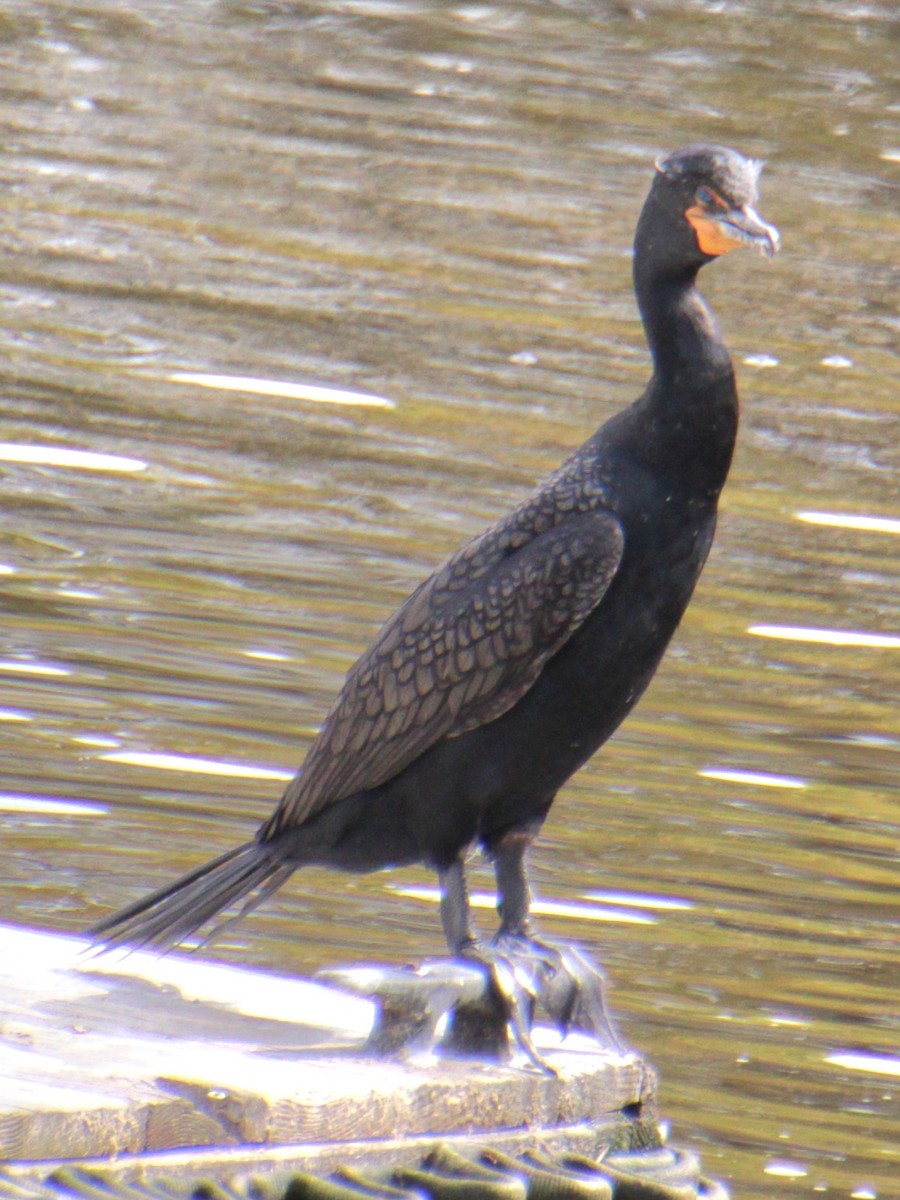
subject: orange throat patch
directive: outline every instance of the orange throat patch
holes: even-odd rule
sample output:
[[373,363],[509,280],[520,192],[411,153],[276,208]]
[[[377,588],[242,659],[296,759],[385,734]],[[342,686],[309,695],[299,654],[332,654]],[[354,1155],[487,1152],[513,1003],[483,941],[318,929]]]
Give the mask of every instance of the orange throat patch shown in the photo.
[[685,210],[685,216],[695,230],[699,247],[702,252],[711,256],[719,256],[736,248],[742,244],[740,240],[730,236],[725,228],[704,209],[698,205]]

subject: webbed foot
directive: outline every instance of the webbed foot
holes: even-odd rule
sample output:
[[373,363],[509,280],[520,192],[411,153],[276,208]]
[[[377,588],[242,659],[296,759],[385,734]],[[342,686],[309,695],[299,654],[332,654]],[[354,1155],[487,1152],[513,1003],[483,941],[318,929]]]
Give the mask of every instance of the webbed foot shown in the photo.
[[554,1072],[534,1047],[531,1032],[536,1008],[543,1008],[564,1035],[576,1029],[595,1039],[602,1046],[619,1052],[624,1048],[606,1010],[604,973],[583,950],[570,943],[543,942],[532,935],[529,924],[530,894],[524,868],[524,854],[533,831],[526,829],[509,832],[492,845],[499,899],[500,930],[490,947],[482,944],[473,936],[463,862],[458,858],[441,872],[441,915],[448,946],[461,962],[480,965],[486,972],[488,986],[478,1000],[456,1003],[443,1044],[463,1053],[488,1053],[498,1057],[509,1057],[511,1042],[523,1051],[531,1063],[543,1071]]
[[545,1011],[557,1025],[563,1035],[576,1031],[584,1032],[605,1047],[621,1052],[625,1047],[612,1021],[606,1003],[606,978],[602,968],[574,943],[533,941],[536,951],[557,968],[547,976],[538,998]]
[[531,1033],[536,1010],[543,1009],[564,1035],[576,1030],[585,1033],[605,1047],[621,1052],[624,1047],[608,1013],[605,1001],[605,975],[583,950],[572,944],[547,942],[520,934],[500,934],[491,947],[473,943],[459,951],[463,961],[476,963],[486,970],[490,987],[476,1003],[458,1004],[451,1018],[451,1027],[443,1042],[457,1052],[487,1052],[501,1057],[509,1055],[511,1047],[518,1047],[533,1065],[546,1072],[555,1073],[534,1045]]
[[450,1025],[443,1041],[444,1046],[456,1053],[486,1053],[499,1058],[508,1058],[517,1046],[535,1067],[545,1073],[556,1074],[534,1046],[531,1035],[535,1009],[545,983],[548,963],[538,955],[521,953],[520,946],[483,945],[474,941],[457,951],[464,963],[477,965],[485,970],[488,986],[478,1000],[458,1003],[451,1014]]

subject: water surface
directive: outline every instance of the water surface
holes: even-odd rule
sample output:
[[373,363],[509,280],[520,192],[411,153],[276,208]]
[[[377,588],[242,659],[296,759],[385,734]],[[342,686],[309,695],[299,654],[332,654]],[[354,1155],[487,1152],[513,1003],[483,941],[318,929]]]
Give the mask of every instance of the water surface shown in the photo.
[[[250,834],[300,760],[345,671],[387,614],[443,556],[505,509],[643,385],[649,368],[629,280],[632,227],[657,154],[690,140],[715,138],[767,159],[761,211],[782,229],[785,251],[775,264],[736,254],[703,274],[738,363],[745,415],[717,541],[699,591],[656,681],[624,729],[560,795],[533,860],[546,931],[580,939],[606,963],[626,1035],[659,1066],[671,1129],[741,1196],[897,1196],[898,1152],[898,621],[897,220],[896,27],[891,6],[820,3],[415,3],[22,3],[2,16],[0,342],[4,358],[0,439],[0,713],[4,919],[72,931]],[[361,957],[401,962],[442,949],[429,872],[412,869],[356,878],[311,869],[208,953],[294,974]],[[201,386],[198,374],[313,385],[390,400],[362,405]]]

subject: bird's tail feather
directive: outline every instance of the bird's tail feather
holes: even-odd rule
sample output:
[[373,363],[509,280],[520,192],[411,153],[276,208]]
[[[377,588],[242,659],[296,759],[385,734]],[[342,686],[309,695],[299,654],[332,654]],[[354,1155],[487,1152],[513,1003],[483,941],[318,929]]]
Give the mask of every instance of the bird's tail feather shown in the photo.
[[274,891],[295,869],[296,863],[287,863],[277,852],[277,843],[254,840],[224,854],[95,924],[88,932],[96,947],[109,948],[128,945],[133,948],[151,948],[165,952],[195,932],[211,918],[238,901],[248,898],[238,916],[243,916]]

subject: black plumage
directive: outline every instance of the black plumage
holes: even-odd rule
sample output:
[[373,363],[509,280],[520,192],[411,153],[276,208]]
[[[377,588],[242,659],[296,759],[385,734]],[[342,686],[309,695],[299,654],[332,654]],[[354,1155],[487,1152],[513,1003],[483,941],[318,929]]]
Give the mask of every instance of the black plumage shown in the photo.
[[424,860],[440,872],[444,931],[453,952],[472,946],[462,856],[478,841],[496,863],[502,938],[527,938],[529,897],[523,857],[560,787],[612,733],[644,692],[689,601],[713,538],[718,496],[728,473],[737,428],[738,406],[732,364],[713,317],[696,288],[696,273],[711,259],[742,243],[774,254],[779,236],[754,213],[759,165],[724,147],[692,144],[659,161],[636,231],[633,281],[653,361],[653,376],[643,396],[604,424],[532,495],[457,552],[390,617],[367,652],[354,664],[303,765],[254,839],[98,923],[91,932],[100,943],[171,947],[238,900],[251,909],[305,863],[361,871]]

